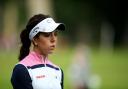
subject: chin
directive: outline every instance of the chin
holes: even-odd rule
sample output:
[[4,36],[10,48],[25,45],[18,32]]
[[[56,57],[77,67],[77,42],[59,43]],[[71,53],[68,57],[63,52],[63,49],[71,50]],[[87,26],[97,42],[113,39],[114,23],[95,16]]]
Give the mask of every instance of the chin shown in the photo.
[[50,52],[47,54],[52,54],[54,52]]

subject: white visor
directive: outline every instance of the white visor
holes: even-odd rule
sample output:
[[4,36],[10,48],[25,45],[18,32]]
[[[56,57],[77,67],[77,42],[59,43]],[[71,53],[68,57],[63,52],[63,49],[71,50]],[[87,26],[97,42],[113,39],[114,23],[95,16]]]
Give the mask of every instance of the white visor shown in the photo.
[[43,20],[39,23],[30,31],[29,36],[30,41],[31,40],[40,32],[51,32],[55,30],[56,29],[61,30],[65,30],[65,27],[63,23],[57,23],[51,18],[47,18]]

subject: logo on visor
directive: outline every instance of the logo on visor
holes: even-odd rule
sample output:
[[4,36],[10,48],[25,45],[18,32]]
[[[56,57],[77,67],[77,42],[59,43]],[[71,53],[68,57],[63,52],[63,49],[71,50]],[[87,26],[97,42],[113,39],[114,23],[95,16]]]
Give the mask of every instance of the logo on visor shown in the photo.
[[39,28],[40,27],[37,27],[33,29],[33,33],[37,33]]
[[53,21],[50,19],[48,19],[47,22],[50,23]]

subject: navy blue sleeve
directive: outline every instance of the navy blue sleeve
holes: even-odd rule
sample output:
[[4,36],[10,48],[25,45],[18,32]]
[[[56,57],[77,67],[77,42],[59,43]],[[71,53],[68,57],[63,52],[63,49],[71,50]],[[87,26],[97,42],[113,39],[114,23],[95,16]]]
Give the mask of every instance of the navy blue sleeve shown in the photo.
[[12,82],[13,89],[33,89],[32,85],[32,81],[29,74],[27,69],[25,68],[26,67],[21,64],[19,64],[14,67],[11,79],[11,84]]
[[62,73],[61,78],[61,88],[64,89],[64,74],[62,68],[61,70],[61,75]]

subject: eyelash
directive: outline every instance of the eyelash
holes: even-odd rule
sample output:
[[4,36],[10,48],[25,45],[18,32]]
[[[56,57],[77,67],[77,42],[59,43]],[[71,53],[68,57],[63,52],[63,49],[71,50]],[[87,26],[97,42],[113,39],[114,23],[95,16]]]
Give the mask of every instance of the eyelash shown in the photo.
[[[42,35],[46,37],[51,37],[49,36],[53,33],[49,32],[51,33],[43,33]],[[58,31],[54,32],[54,36],[57,36],[58,35],[57,32]]]

